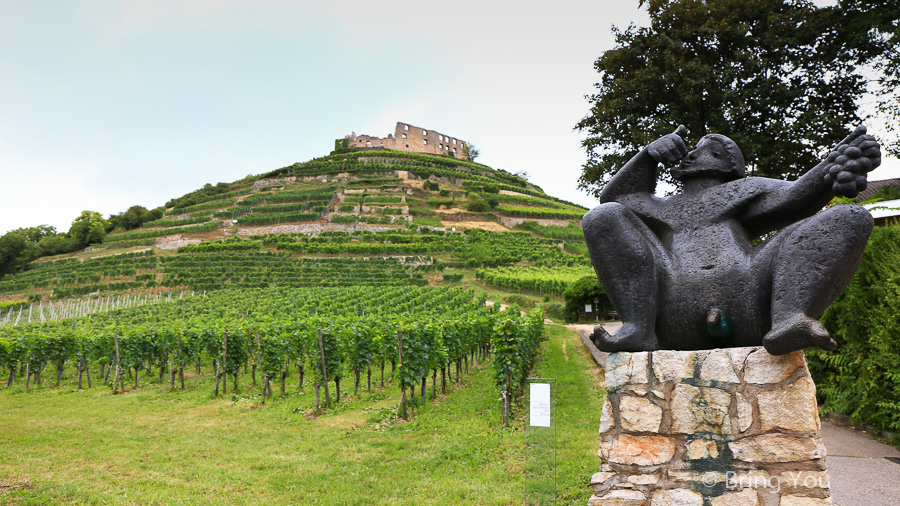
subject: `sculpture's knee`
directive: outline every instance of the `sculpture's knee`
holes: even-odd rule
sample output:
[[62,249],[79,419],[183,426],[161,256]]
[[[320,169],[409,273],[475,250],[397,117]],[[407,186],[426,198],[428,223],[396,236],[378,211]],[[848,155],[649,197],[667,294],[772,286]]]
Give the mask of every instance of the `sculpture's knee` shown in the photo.
[[874,221],[870,213],[861,206],[854,204],[841,204],[830,208],[816,215],[818,219],[826,223],[828,227],[831,231],[836,231],[838,235],[848,240],[857,239],[865,243],[870,235],[874,226]]
[[870,213],[866,209],[859,205],[853,204],[842,204],[830,208],[824,212],[836,215],[836,219],[848,226],[864,231],[871,232],[874,225],[874,221]]
[[594,208],[584,215],[582,222],[584,233],[588,241],[605,238],[621,234],[622,226],[633,218],[634,214],[628,208],[621,204],[614,202],[604,203]]

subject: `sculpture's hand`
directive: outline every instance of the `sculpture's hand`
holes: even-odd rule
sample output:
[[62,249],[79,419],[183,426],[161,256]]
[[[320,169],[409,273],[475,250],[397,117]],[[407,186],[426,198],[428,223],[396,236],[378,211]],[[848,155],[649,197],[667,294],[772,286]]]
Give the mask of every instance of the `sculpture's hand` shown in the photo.
[[872,136],[866,134],[865,126],[859,126],[852,134],[842,141],[831,151],[826,160],[828,164],[826,168],[825,182],[831,184],[832,191],[836,196],[855,197],[868,186],[866,174],[881,164],[881,154],[879,145]]
[[647,151],[653,159],[666,165],[670,165],[681,160],[688,152],[687,148],[682,137],[686,134],[686,129],[683,125],[679,125],[675,132],[664,136],[654,141],[647,147]]

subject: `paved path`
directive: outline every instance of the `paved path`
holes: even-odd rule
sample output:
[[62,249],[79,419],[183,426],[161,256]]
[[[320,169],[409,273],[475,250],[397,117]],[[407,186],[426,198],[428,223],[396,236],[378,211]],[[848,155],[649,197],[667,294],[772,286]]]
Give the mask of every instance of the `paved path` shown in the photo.
[[[900,506],[900,460],[894,462],[887,458],[900,459],[900,450],[874,440],[866,434],[855,431],[849,428],[838,426],[823,420],[821,434],[827,453],[826,464],[828,471],[832,496],[835,506]],[[581,331],[583,337],[592,333],[593,325],[568,325],[571,329]],[[618,322],[604,323],[604,329],[613,334],[622,324]],[[598,352],[594,359],[601,364],[605,363],[605,354]]]
[[829,422],[823,420],[821,433],[827,452],[826,464],[828,470],[833,500],[836,506],[900,506],[900,464],[886,458],[900,458],[900,452],[895,448],[875,441],[867,435],[845,427],[836,426]]

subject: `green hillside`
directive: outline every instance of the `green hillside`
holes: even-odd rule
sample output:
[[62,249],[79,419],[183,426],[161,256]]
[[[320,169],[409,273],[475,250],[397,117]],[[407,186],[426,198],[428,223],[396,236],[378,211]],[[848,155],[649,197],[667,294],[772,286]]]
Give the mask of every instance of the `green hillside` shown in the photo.
[[[27,305],[33,311],[49,304],[57,306],[74,297],[151,296],[189,291],[275,287],[375,285],[435,285],[464,283],[474,277],[476,268],[531,266],[588,266],[579,220],[586,209],[545,194],[541,189],[508,172],[447,157],[389,151],[337,153],[227,184],[221,182],[173,199],[134,229],[118,226],[88,248],[67,254],[44,257],[20,266],[0,280],[0,318],[0,322]],[[562,295],[557,286],[548,292]]]

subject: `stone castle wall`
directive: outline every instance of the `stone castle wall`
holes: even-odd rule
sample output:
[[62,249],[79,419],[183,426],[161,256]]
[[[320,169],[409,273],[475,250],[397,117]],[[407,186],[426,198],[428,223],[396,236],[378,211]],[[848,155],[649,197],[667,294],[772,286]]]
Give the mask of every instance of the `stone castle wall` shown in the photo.
[[592,476],[593,493],[588,506],[613,505],[646,506],[831,506],[814,386],[802,351],[775,357],[759,347],[695,351],[666,351],[609,354],[606,381],[608,393],[601,415],[600,471]]
[[459,159],[468,159],[464,150],[465,142],[457,138],[448,136],[441,133],[404,123],[397,122],[394,134],[382,138],[365,135],[352,134],[348,136],[349,142],[349,147],[354,147],[361,150],[370,149],[388,149],[411,152],[442,155],[452,154]]

